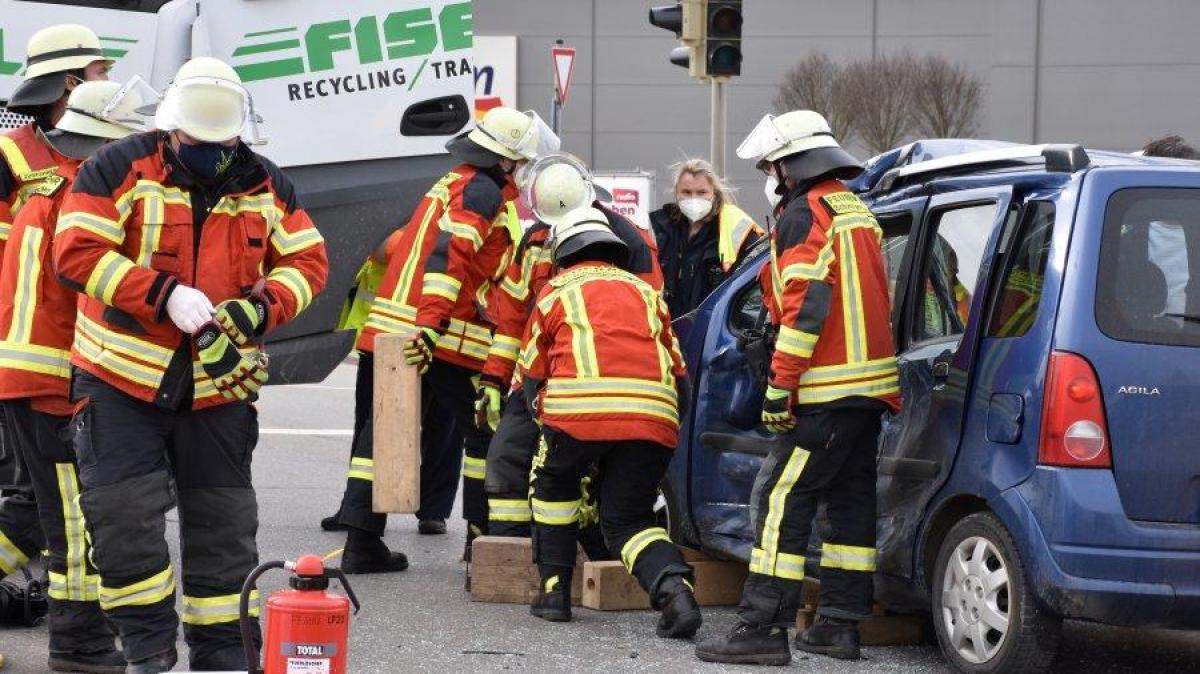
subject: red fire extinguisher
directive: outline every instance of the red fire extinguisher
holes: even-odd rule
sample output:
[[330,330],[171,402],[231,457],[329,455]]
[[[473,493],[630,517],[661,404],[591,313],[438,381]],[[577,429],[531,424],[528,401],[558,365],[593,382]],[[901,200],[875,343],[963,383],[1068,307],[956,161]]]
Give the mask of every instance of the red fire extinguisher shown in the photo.
[[[347,648],[351,602],[356,614],[361,607],[343,572],[337,568],[325,568],[321,557],[307,554],[295,562],[272,561],[262,564],[249,574],[244,584],[240,598],[240,626],[250,674],[346,674]],[[249,602],[258,578],[267,571],[275,568],[286,569],[292,572],[288,589],[272,593],[266,601],[266,627],[263,642],[263,664],[259,666],[253,642],[252,618],[249,614]],[[331,577],[340,582],[348,597],[327,592]]]

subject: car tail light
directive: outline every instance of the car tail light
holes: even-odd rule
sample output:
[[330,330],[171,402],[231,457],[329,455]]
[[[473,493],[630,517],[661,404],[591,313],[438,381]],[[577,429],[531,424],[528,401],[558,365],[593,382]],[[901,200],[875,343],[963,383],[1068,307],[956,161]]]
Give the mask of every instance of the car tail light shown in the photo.
[[1104,413],[1102,393],[1093,368],[1085,358],[1074,353],[1054,352],[1050,355],[1044,392],[1039,453],[1039,463],[1046,465],[1097,468],[1111,468],[1111,451]]

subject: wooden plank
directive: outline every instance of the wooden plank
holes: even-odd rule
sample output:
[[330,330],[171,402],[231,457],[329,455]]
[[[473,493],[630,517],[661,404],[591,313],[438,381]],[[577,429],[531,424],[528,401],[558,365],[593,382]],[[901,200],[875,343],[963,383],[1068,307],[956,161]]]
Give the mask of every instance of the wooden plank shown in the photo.
[[[924,622],[917,616],[881,615],[877,605],[875,615],[869,619],[859,623],[861,642],[863,646],[886,646],[913,645],[922,643],[924,631]],[[811,626],[815,620],[816,605],[807,605],[797,613],[796,629],[801,632]]]
[[[596,610],[629,610],[646,609],[650,607],[649,597],[619,561],[585,562],[583,576],[583,606]],[[701,606],[717,606],[736,605],[740,600],[742,588],[748,572],[745,563],[707,559],[709,560],[690,562],[695,571],[695,593],[697,601]]]
[[886,646],[913,645],[922,643],[924,628],[924,623],[919,617],[909,616],[893,615],[891,616],[876,616],[860,623],[860,633],[863,645],[870,646]]
[[419,371],[404,362],[403,345],[407,340],[405,335],[381,334],[375,338],[374,365],[373,446],[374,458],[373,510],[378,513],[415,513],[420,506],[420,426],[421,412]]
[[[536,566],[532,562],[531,540],[527,538],[488,536],[481,536],[472,542],[472,559],[469,570],[471,578],[471,600],[476,602],[529,604],[537,592],[540,579]],[[578,560],[572,579],[572,604],[580,605],[584,574],[582,560]]]
[[605,611],[645,609],[650,608],[649,597],[619,561],[604,561],[584,563],[582,598],[582,607]]

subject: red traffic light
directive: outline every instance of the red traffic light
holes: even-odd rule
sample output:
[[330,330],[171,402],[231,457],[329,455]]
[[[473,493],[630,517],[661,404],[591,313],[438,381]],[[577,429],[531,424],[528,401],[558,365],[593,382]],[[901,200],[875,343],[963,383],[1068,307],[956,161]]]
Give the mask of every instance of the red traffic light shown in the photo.
[[709,37],[739,37],[743,22],[743,17],[740,7],[727,6],[714,9],[709,21]]

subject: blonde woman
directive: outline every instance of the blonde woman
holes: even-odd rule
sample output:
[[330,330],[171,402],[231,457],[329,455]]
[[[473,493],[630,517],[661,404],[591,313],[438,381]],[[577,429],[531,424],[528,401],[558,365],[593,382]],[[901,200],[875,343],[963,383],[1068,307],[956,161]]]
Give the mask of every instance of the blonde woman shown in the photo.
[[658,259],[664,275],[664,292],[672,318],[691,312],[722,282],[763,235],[763,231],[752,218],[733,203],[730,189],[716,174],[711,164],[704,159],[692,158],[671,166],[675,200],[652,213],[650,218],[658,246]]

